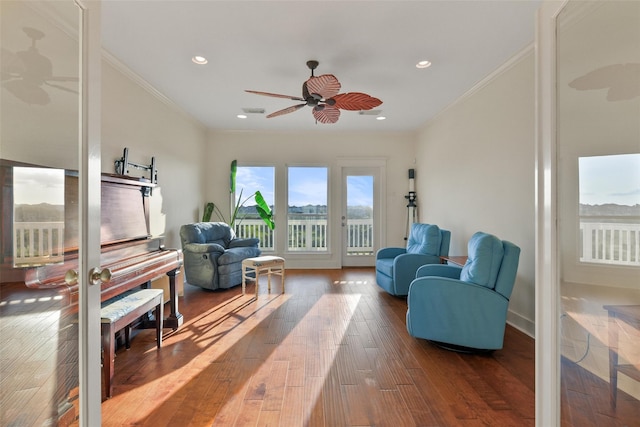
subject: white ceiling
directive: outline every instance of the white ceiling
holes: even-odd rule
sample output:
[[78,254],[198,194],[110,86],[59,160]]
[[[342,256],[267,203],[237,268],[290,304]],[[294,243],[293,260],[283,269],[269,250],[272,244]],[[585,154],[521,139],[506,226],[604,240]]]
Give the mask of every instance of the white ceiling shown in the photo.
[[[449,105],[506,61],[533,42],[535,17],[540,1],[450,1],[198,1],[104,0],[103,5],[103,44],[105,49],[189,114],[211,129],[326,131],[414,131]],[[381,121],[372,116],[344,110],[337,124],[316,124],[309,106],[284,116],[267,119],[266,115],[299,102],[286,99],[265,97],[243,92],[247,89],[300,96],[302,84],[311,74],[305,63],[311,59],[321,62],[314,75],[334,74],[342,84],[342,92],[365,92],[384,101],[376,110],[388,119]],[[244,108],[265,108],[265,115],[253,114],[243,120],[236,118]],[[193,55],[206,56],[208,65],[198,66],[190,62]],[[419,70],[414,65],[424,58],[434,63],[430,68]]]

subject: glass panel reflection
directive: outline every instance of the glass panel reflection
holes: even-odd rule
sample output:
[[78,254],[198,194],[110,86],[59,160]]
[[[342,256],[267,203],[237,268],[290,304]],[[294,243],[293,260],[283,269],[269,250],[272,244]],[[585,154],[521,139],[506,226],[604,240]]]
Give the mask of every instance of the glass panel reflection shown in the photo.
[[635,425],[640,417],[640,264],[638,257],[640,214],[640,90],[640,2],[599,1],[595,2],[569,1],[558,18],[557,39],[557,107],[558,221],[561,306],[561,416],[563,425],[597,426],[606,425]]
[[78,229],[78,198],[65,185],[65,170],[78,170],[80,113],[79,79],[80,67],[80,45],[78,30],[80,10],[73,0],[59,1],[0,1],[0,75],[0,170],[2,225],[0,235],[0,375],[2,386],[0,394],[0,426],[69,426],[78,424],[79,406],[78,329],[76,295],[64,284],[51,282],[52,272],[63,269],[64,248],[70,244],[69,232]]
[[65,172],[61,169],[54,169],[23,167],[14,167],[13,173],[14,183],[14,218],[13,231],[14,235],[13,256],[15,267],[36,266],[57,263],[64,261],[64,223],[65,217],[64,194]]

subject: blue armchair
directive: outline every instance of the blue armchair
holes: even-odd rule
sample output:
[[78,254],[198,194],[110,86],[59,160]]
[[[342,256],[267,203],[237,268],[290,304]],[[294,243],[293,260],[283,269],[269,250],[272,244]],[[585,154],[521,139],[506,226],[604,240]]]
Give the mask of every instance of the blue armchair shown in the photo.
[[440,264],[440,256],[448,255],[451,233],[447,230],[440,229],[437,225],[415,223],[411,226],[406,248],[396,247],[389,247],[378,250],[376,257],[376,281],[379,286],[392,295],[401,296],[406,296],[411,282],[415,277],[416,272],[419,267],[426,264]]
[[212,290],[220,288],[229,288],[242,283],[242,261],[247,258],[260,256],[261,252],[258,246],[260,240],[256,238],[237,238],[232,228],[227,224],[220,222],[202,222],[181,226],[180,233],[184,259],[184,268],[186,280],[189,284]]
[[406,318],[408,333],[413,336],[433,341],[441,346],[457,350],[496,350],[502,348],[509,300],[515,281],[521,248],[507,241],[503,241],[492,235],[479,232],[473,235],[468,244],[468,259],[464,267],[449,265],[432,265],[421,267],[416,274],[416,278],[410,285],[408,297],[408,308]]

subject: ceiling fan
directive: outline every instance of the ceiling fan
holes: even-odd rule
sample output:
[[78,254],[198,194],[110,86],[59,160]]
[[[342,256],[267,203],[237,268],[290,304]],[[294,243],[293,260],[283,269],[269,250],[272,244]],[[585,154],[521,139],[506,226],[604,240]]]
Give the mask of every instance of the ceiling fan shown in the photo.
[[39,40],[44,38],[45,34],[39,30],[25,26],[23,30],[32,41],[30,47],[26,50],[13,53],[6,49],[1,49],[1,62],[0,77],[2,81],[2,86],[11,92],[15,96],[28,104],[45,105],[51,101],[48,93],[41,87],[44,85],[68,92],[77,93],[77,91],[51,82],[78,82],[78,77],[68,77],[54,76],[52,62],[38,51],[35,43]]
[[382,101],[367,94],[358,92],[340,93],[341,84],[333,74],[325,74],[318,76],[314,76],[314,70],[319,66],[319,61],[311,60],[306,63],[311,72],[311,77],[302,84],[302,97],[293,96],[250,90],[245,92],[266,96],[289,99],[304,102],[272,113],[265,117],[269,118],[276,117],[296,111],[306,106],[312,107],[312,113],[317,122],[328,124],[336,123],[340,116],[340,110],[362,111],[372,109],[382,104]]

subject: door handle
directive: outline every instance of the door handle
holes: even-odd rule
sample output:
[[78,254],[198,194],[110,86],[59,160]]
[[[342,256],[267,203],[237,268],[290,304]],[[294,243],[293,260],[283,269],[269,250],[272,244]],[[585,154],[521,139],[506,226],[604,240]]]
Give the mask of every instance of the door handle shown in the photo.
[[[92,268],[89,273],[89,282],[94,285],[97,285],[101,283],[106,283],[110,281],[112,274],[109,268],[106,268],[101,270],[97,268]],[[66,284],[72,286],[78,284],[78,271],[71,269],[65,273],[65,280],[64,278]]]
[[89,272],[89,280],[91,284],[96,285],[103,283],[107,283],[111,280],[112,274],[109,268],[105,268],[101,270],[98,268],[92,268]]
[[76,285],[78,282],[78,273],[76,270],[70,269],[65,273],[65,277],[64,279],[66,284],[70,286]]

